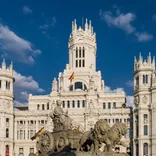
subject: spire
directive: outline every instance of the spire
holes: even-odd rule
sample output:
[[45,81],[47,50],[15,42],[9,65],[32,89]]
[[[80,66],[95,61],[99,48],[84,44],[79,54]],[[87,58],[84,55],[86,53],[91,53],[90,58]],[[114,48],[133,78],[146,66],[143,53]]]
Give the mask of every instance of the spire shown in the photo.
[[72,20],[72,32],[76,31],[77,29],[76,18],[73,22]]
[[86,32],[88,29],[88,21],[86,17],[85,29]]
[[2,69],[6,69],[6,63],[4,58],[3,57],[2,68]]
[[11,61],[10,68],[12,71],[13,67],[13,62]]
[[134,63],[138,62],[137,61],[136,56],[134,56]]
[[151,53],[149,51],[149,55],[147,61],[148,59],[148,64],[151,64]]
[[92,26],[91,25],[91,19],[89,22],[89,31],[91,32],[92,27],[91,29]]
[[142,58],[141,53],[140,51],[139,58],[139,62],[142,63],[143,61],[143,56]]

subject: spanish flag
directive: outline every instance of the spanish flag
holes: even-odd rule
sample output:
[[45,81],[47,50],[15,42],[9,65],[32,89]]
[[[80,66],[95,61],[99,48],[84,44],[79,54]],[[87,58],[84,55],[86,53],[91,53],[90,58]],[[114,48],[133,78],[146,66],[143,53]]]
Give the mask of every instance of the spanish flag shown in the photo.
[[70,75],[69,79],[71,83],[74,78],[74,71],[71,76]]
[[34,134],[35,135],[31,137],[31,140],[37,139],[35,138],[41,133],[45,131],[44,127],[42,127],[38,132]]

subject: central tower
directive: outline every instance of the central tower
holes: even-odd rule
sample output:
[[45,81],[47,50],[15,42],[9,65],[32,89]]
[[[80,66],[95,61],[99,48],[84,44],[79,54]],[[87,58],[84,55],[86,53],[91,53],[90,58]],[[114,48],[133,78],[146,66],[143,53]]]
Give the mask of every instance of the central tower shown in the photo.
[[75,19],[72,23],[72,31],[69,38],[68,49],[69,47],[69,64],[73,71],[88,71],[89,69],[93,69],[91,70],[96,71],[96,35],[93,31],[93,28],[90,20],[88,24],[87,18],[84,27],[84,28],[79,27],[78,29],[76,21]]

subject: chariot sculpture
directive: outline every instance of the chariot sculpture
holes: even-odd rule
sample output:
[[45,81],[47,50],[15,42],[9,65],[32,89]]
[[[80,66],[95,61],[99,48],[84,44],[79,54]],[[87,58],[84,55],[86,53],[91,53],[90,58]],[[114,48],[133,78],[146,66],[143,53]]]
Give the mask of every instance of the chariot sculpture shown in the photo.
[[91,131],[82,132],[77,129],[73,129],[72,126],[72,119],[67,115],[69,114],[65,113],[61,107],[61,102],[62,101],[58,100],[57,105],[54,109],[50,114],[50,116],[52,119],[54,127],[53,132],[46,131],[40,134],[38,138],[37,139],[37,143],[36,143],[38,154],[40,156],[47,156],[52,153],[59,152],[66,150],[71,150],[77,152],[81,151],[86,152],[98,152],[101,145],[103,142],[105,145],[104,152],[112,152],[112,150],[115,146],[116,145],[121,145],[125,147],[126,147],[125,143],[121,141],[122,136],[126,134],[127,132],[127,128],[126,124],[122,123],[117,123],[110,127],[107,122],[103,119],[98,120],[95,124],[94,129],[90,130]]

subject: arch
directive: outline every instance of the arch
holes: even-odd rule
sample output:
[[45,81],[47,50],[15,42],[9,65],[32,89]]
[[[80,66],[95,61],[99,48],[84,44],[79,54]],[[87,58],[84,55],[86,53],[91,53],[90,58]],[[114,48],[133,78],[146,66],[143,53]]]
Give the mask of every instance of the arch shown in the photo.
[[67,107],[70,108],[70,101],[67,101]]
[[79,58],[81,58],[81,47],[79,47]]
[[83,46],[83,54],[82,56],[84,59],[85,55],[85,48]]
[[87,86],[86,86],[85,82],[81,81],[75,81],[74,84],[70,85],[69,87],[69,91],[80,90],[86,91],[87,90]]
[[85,105],[85,100],[82,100],[82,106],[84,109]]

